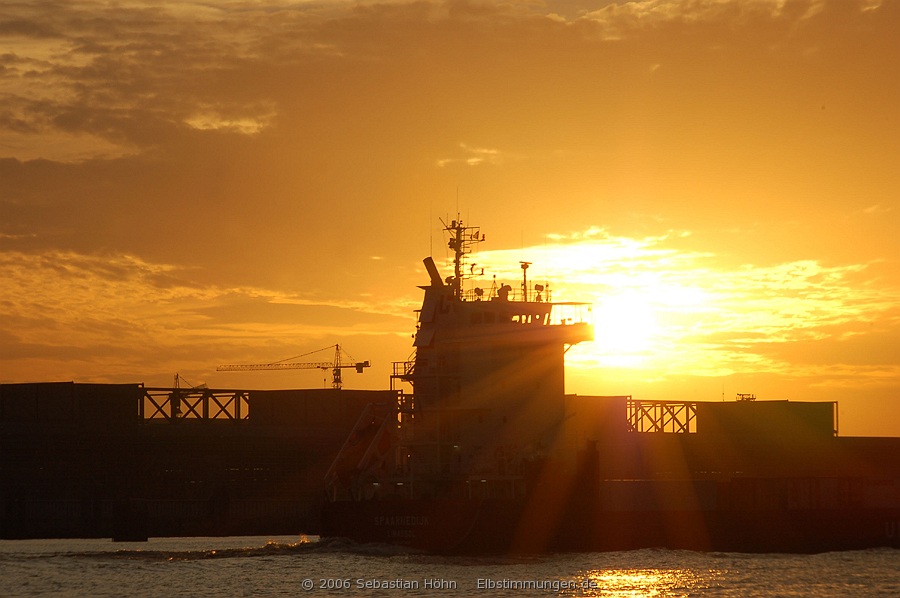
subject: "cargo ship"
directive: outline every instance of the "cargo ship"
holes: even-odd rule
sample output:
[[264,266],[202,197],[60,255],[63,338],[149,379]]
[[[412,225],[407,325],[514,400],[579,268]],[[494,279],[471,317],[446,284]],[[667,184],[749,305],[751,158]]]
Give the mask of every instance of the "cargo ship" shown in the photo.
[[386,542],[434,552],[491,553],[622,550],[655,547],[692,550],[814,552],[900,545],[900,438],[840,437],[835,402],[764,401],[747,394],[727,402],[642,400],[629,396],[578,396],[565,393],[564,356],[569,347],[594,338],[589,304],[552,301],[550,287],[528,281],[529,262],[521,262],[522,284],[492,284],[490,289],[471,286],[468,256],[485,237],[479,229],[454,220],[444,225],[453,255],[453,273],[444,279],[432,257],[423,261],[429,275],[414,337],[414,357],[394,364],[389,401],[366,406],[327,472],[320,533],[368,542]]

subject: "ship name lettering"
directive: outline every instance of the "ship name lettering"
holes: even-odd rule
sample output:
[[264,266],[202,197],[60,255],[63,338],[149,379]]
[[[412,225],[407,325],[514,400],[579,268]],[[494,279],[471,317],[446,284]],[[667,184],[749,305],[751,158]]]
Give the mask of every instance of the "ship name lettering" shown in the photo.
[[391,527],[408,526],[427,526],[429,521],[427,516],[409,515],[397,515],[393,516],[374,516],[374,526],[387,526]]

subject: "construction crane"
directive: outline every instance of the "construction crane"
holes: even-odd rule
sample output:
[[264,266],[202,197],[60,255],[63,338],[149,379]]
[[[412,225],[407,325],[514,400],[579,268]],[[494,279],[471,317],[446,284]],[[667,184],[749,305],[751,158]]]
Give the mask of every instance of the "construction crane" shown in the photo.
[[[342,385],[342,368],[355,368],[358,373],[362,373],[365,368],[370,367],[369,361],[356,361],[342,350],[338,343],[334,347],[334,358],[332,362],[300,362],[294,360],[316,353],[331,349],[333,347],[326,347],[322,349],[301,355],[270,363],[221,365],[216,367],[217,371],[245,371],[268,370],[303,369],[320,369],[324,371],[332,370],[333,376],[332,387],[339,390]],[[349,358],[349,362],[345,362],[343,357]]]

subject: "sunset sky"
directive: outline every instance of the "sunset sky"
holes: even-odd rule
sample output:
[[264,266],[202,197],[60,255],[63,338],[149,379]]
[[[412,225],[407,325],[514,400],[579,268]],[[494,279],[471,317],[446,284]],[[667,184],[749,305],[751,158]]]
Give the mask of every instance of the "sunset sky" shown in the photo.
[[555,299],[592,301],[597,340],[568,352],[567,391],[582,394],[629,394],[645,399],[732,400],[738,391],[772,399],[839,400],[841,434],[900,435],[900,4],[893,0],[600,0],[385,2],[258,0],[202,2],[68,0],[12,2],[0,3],[0,383],[46,381],[171,383],[175,371],[194,384],[231,388],[319,387],[329,383],[319,371],[216,373],[217,364],[276,361],[339,343],[354,357],[374,364],[365,374],[346,373],[348,388],[388,388],[390,363],[409,357],[427,254],[444,266],[448,254],[438,218],[459,214],[488,236],[472,260],[515,285],[521,259],[533,262],[529,276],[551,282]]

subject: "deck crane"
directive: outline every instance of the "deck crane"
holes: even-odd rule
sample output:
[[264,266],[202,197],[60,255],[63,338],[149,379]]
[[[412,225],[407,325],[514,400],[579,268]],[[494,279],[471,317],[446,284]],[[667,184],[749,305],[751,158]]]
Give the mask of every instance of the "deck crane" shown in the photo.
[[[301,362],[293,360],[330,349],[332,347],[326,347],[322,349],[301,355],[270,363],[221,365],[216,367],[216,371],[244,371],[267,370],[302,369],[320,369],[324,371],[332,370],[333,376],[332,387],[339,390],[342,385],[342,368],[355,368],[358,373],[362,373],[365,368],[370,367],[370,361],[356,361],[342,350],[340,344],[335,344],[334,349],[334,358],[332,362]],[[343,357],[347,356],[350,361],[345,363]]]

